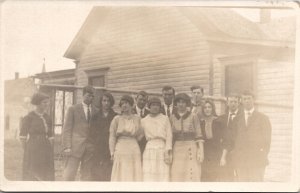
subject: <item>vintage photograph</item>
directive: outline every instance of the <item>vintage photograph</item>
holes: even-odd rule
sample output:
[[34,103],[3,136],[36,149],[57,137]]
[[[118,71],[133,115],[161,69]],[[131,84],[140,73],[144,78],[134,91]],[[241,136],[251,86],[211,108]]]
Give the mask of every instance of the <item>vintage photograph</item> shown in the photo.
[[[297,122],[299,94],[299,52],[299,3],[293,2],[282,3],[270,1],[237,3],[213,2],[182,2],[166,1],[159,3],[131,2],[118,4],[98,1],[1,1],[1,94],[1,155],[1,190],[34,190],[32,185],[38,184],[35,188],[46,187],[42,190],[66,190],[78,187],[82,190],[105,190],[132,190],[133,183],[149,186],[148,190],[159,190],[160,184],[167,190],[174,190],[180,182],[193,182],[193,190],[207,189],[212,190],[225,182],[234,187],[245,183],[272,184],[281,185],[293,183],[299,189],[299,156]],[[132,183],[125,189],[120,189],[125,183]],[[159,184],[155,187],[151,186],[152,181]]]

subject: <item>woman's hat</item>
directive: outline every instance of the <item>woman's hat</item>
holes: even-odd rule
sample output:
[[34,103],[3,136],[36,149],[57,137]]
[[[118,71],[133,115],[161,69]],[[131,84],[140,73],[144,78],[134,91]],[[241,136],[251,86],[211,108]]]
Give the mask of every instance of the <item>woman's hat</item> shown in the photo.
[[134,101],[133,97],[129,96],[131,95],[123,95],[120,100],[119,106],[121,106],[121,102],[123,101],[127,101],[132,107],[134,103]]
[[148,107],[149,109],[151,105],[155,103],[155,104],[159,104],[161,107],[161,100],[157,97],[151,97],[148,101]]
[[191,100],[189,96],[185,93],[180,93],[176,95],[174,99],[174,102],[175,106],[180,99],[184,100],[187,104],[187,106],[190,106],[191,104]]
[[40,105],[40,103],[45,99],[49,99],[50,97],[46,94],[41,92],[37,92],[39,93],[35,93],[32,97],[31,100],[31,104],[36,105]]

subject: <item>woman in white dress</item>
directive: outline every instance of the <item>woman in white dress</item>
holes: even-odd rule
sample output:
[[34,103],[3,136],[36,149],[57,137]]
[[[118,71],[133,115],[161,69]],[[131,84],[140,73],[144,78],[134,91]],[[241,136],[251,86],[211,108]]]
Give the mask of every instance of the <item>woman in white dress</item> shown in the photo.
[[111,181],[142,181],[142,173],[141,154],[138,142],[143,136],[143,133],[141,129],[141,120],[139,116],[132,113],[132,109],[134,102],[133,98],[128,95],[124,95],[121,99],[119,104],[122,111],[121,115],[116,115],[112,121],[110,128],[109,145],[111,156],[112,161],[113,159],[113,165],[111,177]]
[[145,150],[143,156],[143,177],[144,181],[169,181],[170,175],[171,154],[172,144],[172,132],[170,123],[168,117],[160,113],[161,103],[160,98],[154,97],[150,99],[149,98],[148,107],[150,110],[150,114],[143,118],[141,122],[147,142]]

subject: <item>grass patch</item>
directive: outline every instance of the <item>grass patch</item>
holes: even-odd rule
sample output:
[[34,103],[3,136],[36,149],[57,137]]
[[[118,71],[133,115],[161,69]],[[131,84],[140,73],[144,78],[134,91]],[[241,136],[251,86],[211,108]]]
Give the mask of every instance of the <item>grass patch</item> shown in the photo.
[[[4,142],[4,174],[7,179],[7,180],[16,181],[22,180],[22,170],[23,156],[24,152],[21,146],[20,140],[16,139],[6,138]],[[61,149],[61,136],[56,134],[54,142],[54,146],[55,176],[55,180],[57,181],[61,181],[62,179],[63,164],[64,160],[63,161],[60,155]]]

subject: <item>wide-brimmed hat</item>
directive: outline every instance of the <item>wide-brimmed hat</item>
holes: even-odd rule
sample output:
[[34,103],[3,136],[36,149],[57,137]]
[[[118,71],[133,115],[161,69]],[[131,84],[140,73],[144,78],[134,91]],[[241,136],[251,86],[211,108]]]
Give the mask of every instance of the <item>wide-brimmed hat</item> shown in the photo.
[[151,97],[148,101],[148,107],[149,109],[151,105],[155,103],[155,104],[159,104],[161,107],[161,100],[157,97]]
[[176,95],[174,99],[174,105],[177,105],[177,103],[180,99],[184,100],[187,104],[187,106],[190,106],[191,104],[191,100],[189,96],[185,93],[180,93]]
[[132,107],[134,103],[134,99],[129,95],[123,95],[120,100],[119,106],[121,106],[122,102],[123,101],[127,101]]
[[49,99],[50,97],[46,94],[41,92],[37,92],[39,93],[35,93],[32,97],[31,100],[31,104],[36,105],[40,105],[40,103],[45,99]]

